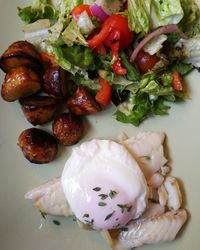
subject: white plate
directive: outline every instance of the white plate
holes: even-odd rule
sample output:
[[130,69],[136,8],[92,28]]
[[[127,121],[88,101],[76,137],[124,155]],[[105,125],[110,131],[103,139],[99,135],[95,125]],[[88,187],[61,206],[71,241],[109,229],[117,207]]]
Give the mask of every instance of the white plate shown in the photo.
[[[39,166],[29,163],[23,156],[17,145],[18,136],[22,130],[31,126],[25,119],[19,106],[18,102],[12,103],[7,103],[0,98],[0,167],[0,249],[7,250],[33,250],[37,249],[44,250],[53,250],[57,249],[62,250],[108,250],[106,243],[97,232],[86,232],[79,229],[75,222],[71,219],[59,218],[61,225],[57,226],[52,223],[53,218],[49,218],[40,229],[41,219],[39,212],[33,207],[32,203],[24,199],[24,194],[30,189],[60,174],[71,148],[60,149],[59,157],[51,164]],[[142,247],[139,249],[156,250],[198,250],[200,243],[200,198],[199,194],[200,172],[200,131],[200,74],[194,72],[187,77],[187,84],[189,88],[191,97],[187,102],[173,105],[169,116],[152,118],[147,120],[138,128],[117,122],[112,115],[113,110],[111,109],[94,116],[88,117],[88,126],[89,130],[84,140],[94,137],[103,138],[116,138],[121,132],[125,132],[131,135],[136,135],[139,131],[154,130],[158,130],[165,131],[167,135],[167,142],[169,149],[171,159],[170,164],[173,170],[173,175],[177,176],[181,181],[185,195],[185,203],[190,215],[190,219],[182,232],[174,242],[153,246],[148,246]],[[25,6],[30,1],[20,0],[0,0],[0,54],[13,42],[24,38],[21,30],[22,24],[16,14],[16,6]],[[1,71],[0,76],[2,82],[4,74]]]

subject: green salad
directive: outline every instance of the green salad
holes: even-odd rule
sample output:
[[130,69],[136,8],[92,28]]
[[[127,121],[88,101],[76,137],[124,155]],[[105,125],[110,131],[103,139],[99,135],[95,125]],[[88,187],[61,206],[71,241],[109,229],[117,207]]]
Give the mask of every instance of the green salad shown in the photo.
[[61,0],[52,2],[47,0],[36,0],[28,7],[18,7],[18,15],[24,23],[23,31],[25,35],[25,39],[35,45],[44,57],[52,61],[67,71],[74,86],[81,86],[87,89],[101,108],[104,109],[111,104],[115,107],[115,115],[117,120],[124,123],[130,123],[138,127],[146,118],[156,115],[167,115],[172,102],[188,99],[188,95],[184,81],[184,77],[195,68],[200,70],[200,11],[195,1],[191,0],[130,0],[126,1],[114,0]]

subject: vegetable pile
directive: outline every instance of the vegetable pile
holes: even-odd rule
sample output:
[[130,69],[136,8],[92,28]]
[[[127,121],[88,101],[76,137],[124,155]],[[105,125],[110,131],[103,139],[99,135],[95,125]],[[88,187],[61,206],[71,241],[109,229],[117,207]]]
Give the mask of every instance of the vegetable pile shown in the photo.
[[111,102],[116,108],[115,114],[118,121],[132,124],[137,126],[148,117],[154,115],[167,115],[170,107],[170,102],[175,102],[179,100],[185,100],[188,96],[184,82],[184,76],[195,68],[200,68],[200,57],[199,53],[200,43],[200,26],[199,21],[200,11],[194,0],[169,0],[163,1],[153,0],[130,0],[126,1],[114,0],[60,0],[54,5],[47,0],[35,0],[32,5],[24,8],[18,8],[18,15],[26,24],[23,29],[25,35],[25,39],[35,45],[42,54],[43,59],[59,66],[69,73],[69,79],[74,83],[74,89],[85,87],[101,108],[106,108]]

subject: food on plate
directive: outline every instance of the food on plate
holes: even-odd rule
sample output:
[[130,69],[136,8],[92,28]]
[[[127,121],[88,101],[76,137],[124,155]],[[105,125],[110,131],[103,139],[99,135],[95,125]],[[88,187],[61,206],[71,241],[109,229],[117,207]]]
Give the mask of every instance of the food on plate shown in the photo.
[[58,140],[58,142],[66,146],[72,145],[76,143],[82,138],[83,134],[83,124],[81,118],[76,116],[76,115],[69,113],[64,113],[62,114],[57,116],[54,120],[52,126],[53,133],[54,137]]
[[57,66],[49,66],[45,72],[43,79],[44,79],[43,88],[44,92],[51,96],[52,96],[57,99],[61,99],[66,98],[68,90],[68,85],[67,87],[69,80],[67,79],[67,75],[66,73],[61,67]]
[[21,98],[19,101],[24,114],[26,118],[29,122],[35,126],[38,125],[42,125],[52,120],[56,112],[57,108],[57,103],[55,99],[51,97],[47,96],[33,96],[35,97],[30,96],[32,97]]
[[6,101],[11,102],[15,101],[20,98],[32,95],[38,92],[41,88],[41,80],[39,74],[34,71],[30,68],[23,66],[21,66],[16,68],[10,69],[10,70],[6,75],[3,83],[1,87],[1,92],[2,98]]
[[[169,241],[174,239],[187,218],[187,213],[183,206],[181,193],[177,179],[169,175],[169,168],[164,154],[163,145],[166,134],[159,132],[145,132],[118,142],[110,140],[93,139],[78,146],[73,148],[71,155],[66,162],[61,178],[57,178],[38,187],[28,192],[25,196],[26,199],[31,199],[39,210],[43,213],[53,215],[71,216],[72,215],[76,216],[79,225],[83,228],[89,228],[95,230],[102,231],[109,244],[113,249],[120,250],[128,250],[144,244],[152,244]],[[155,197],[159,197],[158,190],[161,186],[165,186],[166,196],[166,201],[164,204],[161,199],[155,199]]]
[[144,218],[136,221],[132,221],[131,223],[127,225],[127,229],[119,233],[116,240],[115,239],[111,241],[111,245],[114,249],[119,250],[128,250],[146,244],[153,244],[165,242],[174,240],[177,234],[183,225],[186,221],[187,217],[187,212],[183,209],[175,211],[172,210],[158,216],[148,218]]
[[67,106],[70,112],[75,114],[78,115],[87,115],[96,113],[100,111],[101,110],[100,106],[93,97],[87,89],[88,88],[82,87],[81,86],[77,88],[73,95],[73,96],[68,99]]
[[7,73],[8,72],[12,69],[15,68],[22,66],[31,67],[33,68],[41,71],[41,66],[42,66],[40,54],[34,46],[30,43],[26,41],[17,41],[10,45],[0,58],[0,67],[3,71]]
[[[102,110],[112,103],[115,109],[114,113],[118,121],[138,126],[146,119],[151,116],[168,114],[171,104],[180,100],[186,100],[188,96],[186,83],[184,77],[195,68],[199,69],[199,26],[200,10],[195,0],[137,1],[133,0],[123,1],[116,0],[110,1],[103,0],[83,1],[56,1],[52,4],[45,0],[34,0],[32,5],[22,8],[18,8],[18,15],[25,24],[23,28],[25,39],[36,46],[43,59],[50,62],[54,65],[58,65],[64,70],[68,72],[68,77],[74,88],[85,88],[100,106]],[[77,108],[72,111],[85,115],[91,113]],[[68,94],[73,98],[73,91]],[[92,113],[100,109],[96,107]]]
[[58,148],[56,139],[50,134],[47,132],[40,129],[32,128],[28,129],[27,129],[22,132],[21,133],[18,139],[18,144],[22,151],[24,155],[29,161],[33,163],[42,164],[50,162],[54,160],[57,154]]

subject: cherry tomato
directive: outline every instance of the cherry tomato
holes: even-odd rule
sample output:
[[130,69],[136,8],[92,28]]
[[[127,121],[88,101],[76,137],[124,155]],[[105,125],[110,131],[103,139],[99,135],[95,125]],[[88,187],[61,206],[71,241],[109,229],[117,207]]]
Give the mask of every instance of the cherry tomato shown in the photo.
[[155,55],[151,55],[148,53],[144,51],[140,51],[137,57],[137,62],[139,69],[141,73],[146,73],[153,68],[158,61],[159,61],[159,57]]
[[119,40],[120,44],[119,48],[120,50],[128,47],[131,43],[134,37],[134,32],[129,29],[128,24],[128,19],[120,15],[115,14],[111,16],[103,23],[99,34],[98,34],[88,41],[88,45],[92,48],[93,48],[97,47],[100,43],[104,42],[106,46],[110,48],[113,40]]
[[90,5],[86,4],[82,4],[80,5],[79,5],[75,7],[74,8],[71,13],[74,19],[77,20],[78,20],[79,16],[83,13],[82,12],[86,11],[88,15],[88,16],[92,16],[92,13],[90,9]]

